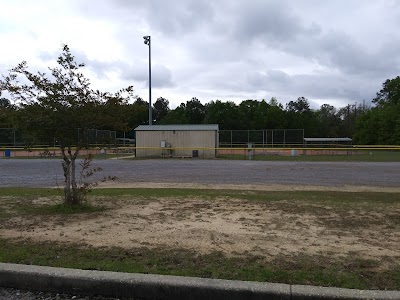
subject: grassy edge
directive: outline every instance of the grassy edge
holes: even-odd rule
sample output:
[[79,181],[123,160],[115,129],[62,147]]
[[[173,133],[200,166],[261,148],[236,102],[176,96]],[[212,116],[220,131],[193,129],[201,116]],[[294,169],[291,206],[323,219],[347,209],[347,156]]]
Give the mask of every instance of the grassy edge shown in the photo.
[[228,257],[219,252],[200,255],[193,251],[180,249],[151,249],[144,247],[140,248],[126,249],[116,247],[110,248],[96,248],[85,245],[56,243],[52,242],[35,242],[28,240],[12,240],[0,238],[0,261],[3,262],[83,269],[137,273],[169,275],[236,280],[285,283],[361,289],[377,289],[400,290],[400,265],[392,261],[392,269],[381,272],[374,271],[376,267],[376,262],[349,256],[339,261],[334,261],[327,255],[310,256],[304,255],[289,257],[279,256],[270,262],[266,262],[263,258],[249,254],[245,257]]
[[[393,202],[393,200],[400,200],[400,195],[397,193],[383,192],[379,191],[375,192],[341,191],[339,186],[337,191],[311,191],[305,190],[301,191],[297,191],[290,190],[290,186],[288,186],[288,191],[244,190],[228,189],[186,188],[178,187],[180,188],[97,188],[90,191],[88,195],[90,200],[98,196],[107,196],[111,197],[124,196],[132,196],[145,198],[164,197],[189,197],[194,196],[209,199],[220,197],[228,198],[230,197],[245,200],[258,200],[262,201],[271,200],[279,200],[296,197],[302,200],[331,200],[333,197],[338,202],[349,201],[354,202],[355,199],[362,201],[366,200],[376,202]],[[0,187],[0,197],[5,196],[22,197],[27,199],[41,197],[53,197],[60,196],[61,202],[62,191],[58,188],[35,188],[13,187]]]
[[[397,205],[400,201],[400,193],[370,192],[313,191],[262,191],[240,190],[232,190],[165,188],[149,189],[151,188],[111,188],[95,189],[90,192],[87,201],[78,206],[74,207],[63,204],[61,199],[60,190],[56,189],[36,188],[0,188],[0,206],[2,197],[11,198],[6,201],[8,208],[0,211],[0,220],[8,217],[16,213],[20,215],[49,215],[83,213],[93,213],[106,210],[115,205],[115,201],[123,200],[132,197],[136,199],[151,200],[163,198],[201,198],[205,200],[212,201],[217,198],[230,199],[236,199],[246,201],[253,201],[265,203],[284,201],[289,203],[286,205],[289,210],[293,203],[300,201],[305,209],[311,210],[315,209],[320,205],[327,205],[338,210],[346,211],[351,208],[355,209],[366,208],[364,209],[378,208],[383,205]],[[45,204],[34,204],[34,200],[40,197],[45,197],[52,198],[50,202]]]

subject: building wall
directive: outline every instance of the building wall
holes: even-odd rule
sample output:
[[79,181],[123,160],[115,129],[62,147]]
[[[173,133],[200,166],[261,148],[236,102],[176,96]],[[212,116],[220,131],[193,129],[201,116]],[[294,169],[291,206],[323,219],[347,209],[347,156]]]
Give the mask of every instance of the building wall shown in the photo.
[[[140,157],[159,156],[192,156],[194,150],[198,150],[199,156],[202,157],[215,157],[216,153],[215,149],[219,143],[217,131],[179,131],[136,131],[136,156]],[[166,141],[167,148],[161,148],[161,142],[162,140]]]

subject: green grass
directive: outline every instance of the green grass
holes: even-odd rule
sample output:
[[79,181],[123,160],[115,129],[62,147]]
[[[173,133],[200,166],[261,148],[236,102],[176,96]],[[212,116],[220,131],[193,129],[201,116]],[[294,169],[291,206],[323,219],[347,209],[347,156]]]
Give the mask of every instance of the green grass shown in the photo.
[[[0,219],[9,217],[15,215],[54,215],[97,212],[105,210],[105,207],[100,205],[95,205],[85,202],[77,206],[73,206],[62,203],[62,191],[59,189],[35,188],[13,188],[0,188]],[[34,203],[34,200],[41,197],[49,198],[49,203],[39,205]],[[8,209],[1,209],[5,204]],[[7,200],[3,200],[6,196]]]
[[212,200],[218,198],[230,198],[262,202],[279,201],[293,200],[294,201],[306,201],[310,203],[329,204],[329,205],[340,206],[346,205],[347,209],[350,206],[358,207],[367,205],[371,205],[400,203],[400,193],[368,192],[347,192],[325,191],[265,191],[233,190],[192,189],[164,188],[149,189],[141,188],[110,188],[108,189],[96,189],[91,192],[90,196],[109,196],[113,197],[124,196],[132,196],[149,199],[164,197],[184,198],[197,197],[204,199]]
[[2,210],[0,213],[0,221],[3,219],[9,218],[13,216],[32,216],[55,215],[65,215],[85,213],[89,213],[100,212],[106,210],[106,206],[86,204],[88,203],[73,206],[60,203],[49,204],[39,205],[34,205],[28,202],[16,201],[9,205],[8,211]]
[[[260,202],[281,201],[291,200],[296,201],[304,201],[309,203],[330,205],[338,207],[347,207],[374,206],[379,205],[400,203],[400,193],[370,192],[353,192],[319,191],[260,191],[204,189],[164,188],[156,188],[152,189],[140,188],[102,188],[100,189],[94,189],[89,193],[88,198],[89,202],[96,203],[96,197],[109,197],[110,200],[122,197],[131,196],[137,198],[149,199],[166,198],[188,198],[193,197],[211,200],[218,198],[230,198]],[[17,200],[11,205],[24,206],[31,206],[33,198],[44,197],[50,197],[54,198],[54,205],[59,205],[61,202],[61,191],[57,189],[37,188],[0,188],[0,200],[2,196],[12,197]],[[61,206],[57,208],[54,206],[54,213],[69,210],[68,206]],[[40,207],[43,207],[47,214],[49,210],[47,205],[39,206],[34,210],[40,213]]]
[[[269,161],[298,161],[319,162],[323,161],[344,162],[400,162],[400,151],[383,151],[375,150],[373,151],[359,151],[358,150],[359,154],[346,155],[299,155],[295,156],[275,155],[263,155],[259,154],[252,157],[252,160]],[[246,160],[250,158],[244,154],[225,154],[223,155],[219,155],[218,158],[223,159]]]
[[3,187],[5,188],[0,188],[0,197],[3,196],[15,196],[26,197],[37,197],[56,196],[61,195],[61,191],[58,189],[50,188],[33,188],[13,187]]
[[125,249],[116,247],[110,248],[96,248],[84,245],[43,242],[21,241],[14,241],[0,238],[0,261],[4,262],[96,270],[139,273],[164,274],[186,276],[267,282],[278,282],[290,284],[304,284],[364,289],[400,289],[400,265],[395,261],[390,261],[392,268],[388,271],[376,273],[372,271],[376,266],[376,262],[352,257],[347,257],[335,262],[326,256],[314,256],[302,255],[295,257],[278,257],[268,263],[261,257],[249,254],[245,257],[228,257],[219,252],[201,255],[188,250],[176,249],[155,249],[141,248]]

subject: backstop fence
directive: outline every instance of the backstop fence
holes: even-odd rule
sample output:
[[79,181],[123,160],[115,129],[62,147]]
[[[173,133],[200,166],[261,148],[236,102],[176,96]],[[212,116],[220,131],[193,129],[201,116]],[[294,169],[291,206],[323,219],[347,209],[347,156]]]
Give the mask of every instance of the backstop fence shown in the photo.
[[[186,152],[185,157],[206,158],[270,159],[267,157],[278,156],[343,155],[358,155],[362,154],[374,156],[378,153],[395,156],[400,155],[400,146],[386,145],[379,146],[342,144],[338,143],[315,143],[308,138],[304,138],[304,129],[276,129],[254,130],[219,130],[219,144],[217,148],[191,147],[181,148],[171,147],[167,148],[141,147],[135,147],[135,139],[122,138],[118,136],[116,131],[92,129],[84,132],[77,130],[78,138],[85,146],[81,153],[82,155],[91,154],[97,154],[103,157],[110,156],[119,156],[136,157],[138,148],[143,157],[158,157],[162,158],[175,157],[181,157],[182,150]],[[20,131],[8,128],[0,128],[0,157],[55,157],[60,156],[59,146],[56,139],[44,141],[36,140],[24,135]],[[151,154],[157,151],[157,155]]]
[[237,147],[246,147],[250,144],[257,148],[258,147],[266,148],[267,147],[288,147],[302,145],[304,142],[304,129],[267,129],[263,130],[219,130],[219,144],[221,148],[228,147],[234,148]]
[[[24,134],[20,131],[14,129],[8,128],[0,128],[0,148],[22,148],[45,147],[58,147],[58,141],[54,138],[49,138],[45,140],[36,139]],[[76,131],[76,140],[83,144],[87,145],[87,147],[109,146],[116,146],[117,142],[117,135],[116,131],[94,129],[90,129],[83,132],[82,130],[78,129]]]

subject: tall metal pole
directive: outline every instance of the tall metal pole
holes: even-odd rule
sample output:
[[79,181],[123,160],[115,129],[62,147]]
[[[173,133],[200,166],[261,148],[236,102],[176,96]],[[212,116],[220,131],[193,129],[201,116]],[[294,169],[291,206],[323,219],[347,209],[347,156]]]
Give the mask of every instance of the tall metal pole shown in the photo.
[[144,36],[144,43],[149,46],[149,125],[152,125],[152,113],[151,88],[151,36]]
[[149,38],[149,125],[152,125],[152,98],[151,91],[152,87],[151,80],[152,79],[151,72],[151,48],[150,35]]

